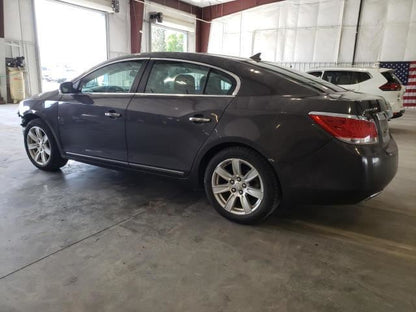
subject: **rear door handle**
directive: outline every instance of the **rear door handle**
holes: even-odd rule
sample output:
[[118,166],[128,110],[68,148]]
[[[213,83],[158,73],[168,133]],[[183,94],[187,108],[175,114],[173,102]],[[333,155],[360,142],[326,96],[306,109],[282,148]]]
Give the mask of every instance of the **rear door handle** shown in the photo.
[[107,112],[106,111],[105,116],[113,119],[115,119],[121,117],[121,114],[120,113],[116,113],[116,112],[112,110]]
[[211,121],[211,119],[210,118],[200,117],[189,117],[189,121],[191,121],[195,123],[207,123]]

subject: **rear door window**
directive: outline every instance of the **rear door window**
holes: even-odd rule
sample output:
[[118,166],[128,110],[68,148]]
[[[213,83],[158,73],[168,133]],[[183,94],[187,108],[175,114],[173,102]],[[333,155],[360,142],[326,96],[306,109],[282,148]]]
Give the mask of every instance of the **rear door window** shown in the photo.
[[324,76],[323,74],[323,79],[331,83],[338,85],[350,85],[357,84],[361,82],[365,81],[371,78],[369,74],[365,72],[349,71],[325,71]]
[[[215,70],[211,70],[208,77],[208,80],[205,87],[204,94],[211,95],[230,95],[233,93],[236,84],[234,79],[228,75],[219,71]],[[203,83],[200,84],[203,85]]]
[[167,94],[195,94],[218,95],[231,95],[236,87],[236,80],[229,75],[218,70],[197,64],[177,61],[166,61],[155,61],[153,66],[145,89],[145,93]]
[[207,67],[191,63],[176,61],[155,61],[150,74],[145,90],[146,93],[171,94],[203,94],[203,84],[201,87],[201,81],[204,81],[202,77],[207,77],[210,69]]

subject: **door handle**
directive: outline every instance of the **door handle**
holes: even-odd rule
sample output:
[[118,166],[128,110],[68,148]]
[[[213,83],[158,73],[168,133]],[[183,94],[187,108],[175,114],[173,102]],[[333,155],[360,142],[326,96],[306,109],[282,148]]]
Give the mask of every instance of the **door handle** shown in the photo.
[[189,117],[189,121],[191,121],[195,123],[207,123],[211,121],[211,119],[210,118],[200,117]]
[[113,119],[115,119],[121,117],[121,114],[120,113],[116,113],[116,112],[112,110],[107,112],[106,111],[105,116]]

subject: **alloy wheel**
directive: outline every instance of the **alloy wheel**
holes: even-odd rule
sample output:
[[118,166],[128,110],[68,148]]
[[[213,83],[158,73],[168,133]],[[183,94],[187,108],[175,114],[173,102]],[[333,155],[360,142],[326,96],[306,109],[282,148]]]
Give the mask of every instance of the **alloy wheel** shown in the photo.
[[231,213],[238,215],[247,215],[252,213],[259,207],[263,200],[264,195],[263,182],[262,178],[256,168],[247,161],[237,158],[231,158],[223,161],[217,165],[212,175],[211,184],[213,195],[222,208]]
[[30,156],[34,162],[41,166],[45,166],[49,161],[51,157],[51,147],[49,139],[44,130],[38,126],[34,126],[28,131],[26,140],[27,146]]

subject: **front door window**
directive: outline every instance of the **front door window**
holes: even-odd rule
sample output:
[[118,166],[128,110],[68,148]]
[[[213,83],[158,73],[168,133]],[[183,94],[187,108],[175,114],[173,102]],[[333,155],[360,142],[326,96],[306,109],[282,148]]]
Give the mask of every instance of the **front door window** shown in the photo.
[[79,90],[84,93],[128,93],[132,91],[134,81],[141,68],[143,62],[135,61],[127,61],[108,65],[99,69],[83,78],[79,86]]

